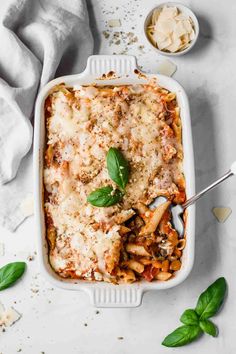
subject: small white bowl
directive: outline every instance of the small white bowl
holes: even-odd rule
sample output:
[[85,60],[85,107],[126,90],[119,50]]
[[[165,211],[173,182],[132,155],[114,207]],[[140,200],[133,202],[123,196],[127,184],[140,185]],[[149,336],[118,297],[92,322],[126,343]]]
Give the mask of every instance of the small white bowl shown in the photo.
[[[154,49],[160,54],[166,56],[180,56],[185,54],[191,50],[195,44],[198,38],[199,34],[199,25],[198,20],[194,13],[186,6],[182,4],[175,2],[167,2],[159,5],[151,10],[147,16],[144,23],[144,30],[145,36],[148,42],[151,46]],[[177,7],[181,13],[182,13],[190,17],[193,23],[193,24],[195,35],[194,39],[190,42],[188,47],[181,51],[173,53],[169,52],[166,52],[159,49],[155,46],[153,45],[148,36],[146,30],[151,21],[152,15],[154,10],[163,8],[164,6],[173,7]]]

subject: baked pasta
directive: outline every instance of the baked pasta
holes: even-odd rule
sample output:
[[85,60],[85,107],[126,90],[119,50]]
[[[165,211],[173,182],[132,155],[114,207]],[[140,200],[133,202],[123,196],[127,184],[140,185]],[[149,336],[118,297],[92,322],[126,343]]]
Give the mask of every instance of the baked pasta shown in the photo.
[[[55,87],[45,101],[46,131],[46,145],[44,171],[44,205],[46,220],[46,233],[49,246],[49,258],[52,268],[62,277],[89,280],[104,281],[116,283],[133,282],[141,279],[163,281],[170,279],[181,267],[181,258],[185,243],[185,238],[181,239],[171,223],[169,207],[170,202],[180,204],[185,201],[185,182],[182,167],[183,155],[181,133],[181,122],[175,94],[160,87],[155,83],[145,85],[115,86],[89,86],[67,87],[63,84]],[[117,187],[108,174],[106,163],[106,154],[111,147],[119,149],[129,164],[129,178],[123,198],[117,204],[107,207],[97,207],[88,203],[87,197],[93,190],[106,186]],[[154,209],[148,206],[159,196],[164,196],[166,201]]]

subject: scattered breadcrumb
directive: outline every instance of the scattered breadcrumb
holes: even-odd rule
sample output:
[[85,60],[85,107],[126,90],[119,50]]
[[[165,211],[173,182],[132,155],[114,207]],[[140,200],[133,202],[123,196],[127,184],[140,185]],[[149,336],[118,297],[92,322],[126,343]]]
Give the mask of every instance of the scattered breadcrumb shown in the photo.
[[123,340],[125,338],[121,336],[116,338],[119,340]]
[[104,30],[102,33],[106,39],[110,37],[110,33],[109,32]]
[[97,309],[95,313],[97,314],[101,314],[100,313]]
[[138,48],[141,52],[145,52],[143,51],[144,49],[144,45],[139,45]]
[[28,261],[33,261],[34,260],[34,256],[33,255],[29,255],[27,258]]
[[[128,50],[128,46],[132,45],[138,42],[138,37],[132,32],[117,31],[113,32],[112,32],[108,30],[102,32],[104,36],[106,39],[110,38],[109,41],[109,46],[114,45],[118,45],[122,44],[125,46],[125,50]],[[144,47],[143,45],[143,47],[141,46],[142,50]]]
[[32,288],[30,289],[33,293],[37,294],[39,291],[39,289]]

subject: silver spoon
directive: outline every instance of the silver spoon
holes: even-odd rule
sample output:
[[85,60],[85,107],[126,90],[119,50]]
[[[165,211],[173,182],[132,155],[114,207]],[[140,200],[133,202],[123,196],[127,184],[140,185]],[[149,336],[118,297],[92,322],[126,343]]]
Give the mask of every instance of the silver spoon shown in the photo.
[[209,191],[214,188],[228,178],[234,175],[236,175],[236,161],[234,162],[233,162],[229,171],[210,185],[195,195],[190,198],[184,203],[181,205],[171,206],[172,220],[174,228],[177,230],[180,236],[183,236],[184,232],[184,225],[182,217],[183,212],[186,208],[194,203],[205,194]]

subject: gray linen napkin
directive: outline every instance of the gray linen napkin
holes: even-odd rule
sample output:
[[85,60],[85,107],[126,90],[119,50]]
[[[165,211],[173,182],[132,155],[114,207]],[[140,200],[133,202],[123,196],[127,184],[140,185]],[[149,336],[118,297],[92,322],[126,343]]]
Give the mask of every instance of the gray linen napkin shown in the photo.
[[87,57],[92,54],[93,46],[93,41],[89,26],[89,21],[85,1],[81,0],[9,0],[0,2],[0,36],[1,40],[0,59],[0,224],[12,231],[32,212],[32,153],[30,149],[32,145],[32,117],[34,105],[38,90],[50,80],[58,76],[66,74],[79,73],[85,66]]

